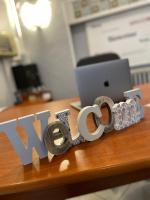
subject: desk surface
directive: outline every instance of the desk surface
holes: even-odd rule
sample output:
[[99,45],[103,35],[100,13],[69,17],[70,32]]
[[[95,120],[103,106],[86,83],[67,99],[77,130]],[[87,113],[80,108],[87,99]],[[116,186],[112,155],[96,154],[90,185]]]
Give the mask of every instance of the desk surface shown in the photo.
[[[87,187],[90,191],[90,183],[97,189],[105,188],[123,184],[143,179],[150,178],[150,108],[145,108],[145,119],[139,123],[117,133],[116,131],[106,134],[97,141],[83,143],[70,149],[66,154],[51,158],[51,157],[39,160],[35,154],[33,164],[24,167],[21,163],[4,133],[0,135],[0,181],[0,194],[8,194],[16,192],[25,191],[48,187],[49,188],[70,185],[70,191],[73,190],[74,184],[76,184],[76,195],[82,188],[83,194]],[[10,108],[0,114],[0,122],[45,110],[50,110],[52,114],[50,121],[54,121],[54,113],[64,109],[70,109],[71,111],[70,123],[72,132],[76,133],[76,121],[78,112],[69,105],[69,103],[77,99],[66,99],[68,100],[57,101],[39,105],[31,106],[18,106]],[[142,105],[150,102],[150,85],[144,85],[140,87],[143,93]],[[22,138],[26,139],[23,133],[22,133]],[[35,127],[39,128],[38,122]],[[84,189],[85,183],[88,183]]]

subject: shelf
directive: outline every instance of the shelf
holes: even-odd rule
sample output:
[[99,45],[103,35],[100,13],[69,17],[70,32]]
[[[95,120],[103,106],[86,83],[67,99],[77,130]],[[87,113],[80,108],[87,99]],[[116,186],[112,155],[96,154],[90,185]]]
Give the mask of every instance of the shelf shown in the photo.
[[69,20],[68,19],[69,26],[74,26],[79,24],[84,23],[88,21],[95,20],[93,19],[101,18],[113,15],[114,14],[116,14],[122,12],[131,10],[141,7],[148,5],[150,5],[150,0],[144,0],[142,1],[133,3],[126,5],[121,6],[117,8],[114,8],[101,12],[87,16],[82,17],[77,19],[78,18],[76,18]]

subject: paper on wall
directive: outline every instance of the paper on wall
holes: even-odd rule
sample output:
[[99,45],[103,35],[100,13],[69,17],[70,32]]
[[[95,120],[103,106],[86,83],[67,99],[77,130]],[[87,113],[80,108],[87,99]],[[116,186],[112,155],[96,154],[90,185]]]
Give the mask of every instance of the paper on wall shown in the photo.
[[104,53],[113,52],[117,53],[122,58],[128,58],[131,66],[150,63],[150,13],[145,13],[147,14],[134,14],[134,16],[128,16],[122,17],[119,19],[109,18],[109,20],[102,21],[96,22],[91,22],[87,23],[86,27],[86,31],[88,40],[89,51],[90,55],[100,54]]

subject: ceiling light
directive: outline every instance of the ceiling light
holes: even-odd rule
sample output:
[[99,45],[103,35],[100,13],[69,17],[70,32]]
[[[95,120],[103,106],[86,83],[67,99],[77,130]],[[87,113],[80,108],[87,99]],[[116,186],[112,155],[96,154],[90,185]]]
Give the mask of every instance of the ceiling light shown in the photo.
[[24,2],[21,7],[20,10],[20,16],[23,23],[26,28],[35,31],[33,30],[37,30],[37,28],[47,28],[49,25],[51,21],[52,16],[52,12],[51,3],[49,0],[38,0],[33,4],[28,2]]

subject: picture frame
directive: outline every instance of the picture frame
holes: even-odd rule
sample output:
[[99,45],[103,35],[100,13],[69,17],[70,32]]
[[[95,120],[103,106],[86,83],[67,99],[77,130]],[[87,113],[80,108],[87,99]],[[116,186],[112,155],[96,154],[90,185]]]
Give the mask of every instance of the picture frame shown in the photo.
[[12,57],[17,55],[17,51],[15,42],[12,35],[7,32],[2,32],[4,31],[0,32],[0,57]]

